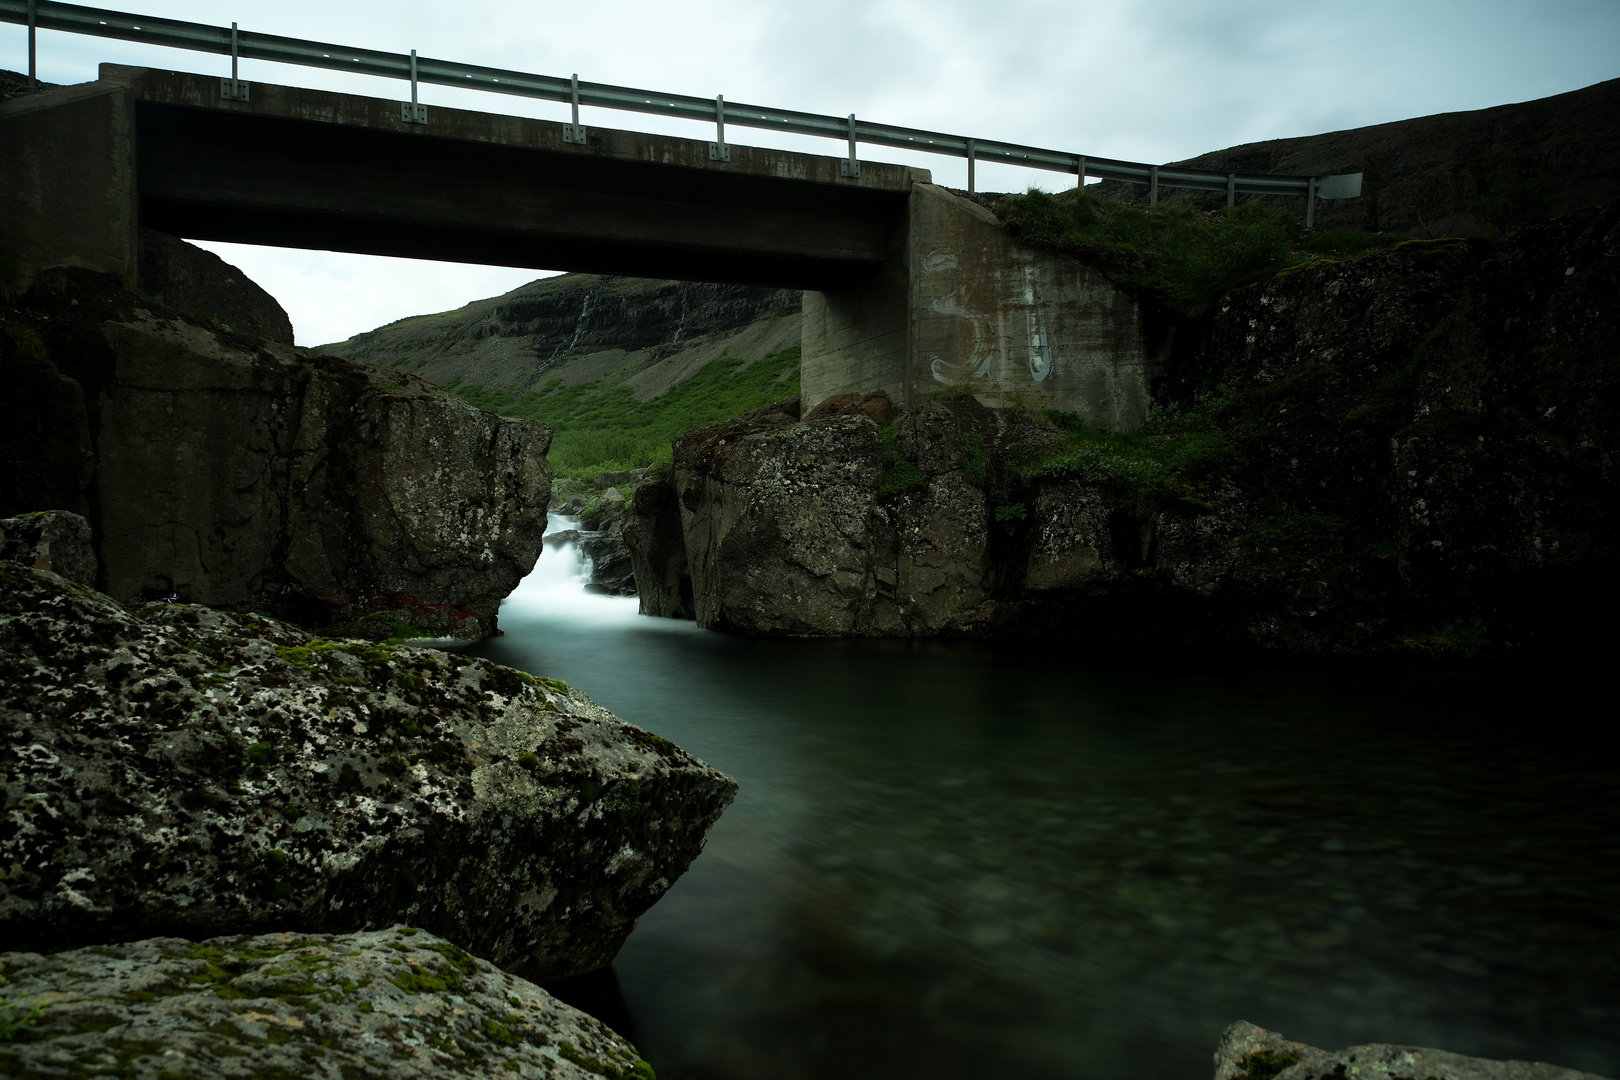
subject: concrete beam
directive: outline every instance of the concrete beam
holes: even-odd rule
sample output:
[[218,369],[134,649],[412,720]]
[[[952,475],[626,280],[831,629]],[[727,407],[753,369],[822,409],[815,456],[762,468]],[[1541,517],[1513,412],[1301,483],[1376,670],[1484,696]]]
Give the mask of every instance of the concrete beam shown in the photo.
[[137,235],[133,96],[127,88],[96,83],[47,90],[0,103],[0,279],[18,291],[28,288],[40,270],[57,265],[71,265],[118,273],[132,282],[136,277]]
[[874,276],[884,261],[921,170],[864,161],[860,179],[841,177],[838,159],[733,145],[729,162],[709,161],[707,142],[592,127],[586,145],[563,143],[564,124],[432,106],[427,126],[404,122],[397,102],[254,82],[249,103],[220,99],[219,79],[103,64],[101,81],[128,87],[135,102],[141,224],[187,237],[469,262],[803,288],[844,287]]

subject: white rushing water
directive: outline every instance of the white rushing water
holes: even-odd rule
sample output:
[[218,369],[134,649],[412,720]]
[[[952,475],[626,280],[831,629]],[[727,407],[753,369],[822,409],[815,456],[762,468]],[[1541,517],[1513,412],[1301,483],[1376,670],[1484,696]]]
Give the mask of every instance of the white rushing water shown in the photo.
[[[627,626],[638,621],[646,623],[664,623],[670,620],[640,620],[638,598],[607,596],[586,591],[591,571],[590,560],[576,543],[547,543],[532,571],[503,602],[500,611],[501,626],[509,633],[522,624],[531,624],[542,619],[548,623],[583,624],[595,627]],[[579,519],[548,513],[547,536],[579,528]]]

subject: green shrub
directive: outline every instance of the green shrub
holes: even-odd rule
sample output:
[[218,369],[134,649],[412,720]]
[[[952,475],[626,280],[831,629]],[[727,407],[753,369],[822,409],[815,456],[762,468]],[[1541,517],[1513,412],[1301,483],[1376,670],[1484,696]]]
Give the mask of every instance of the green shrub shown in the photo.
[[1170,203],[1149,210],[1099,198],[1080,188],[1054,195],[1035,190],[1003,199],[995,210],[1004,223],[1026,243],[1074,254],[1097,266],[1123,287],[1152,293],[1180,314],[1193,315],[1207,311],[1219,295],[1235,287],[1272,275],[1288,265],[1299,228],[1290,213],[1252,201],[1210,215]]

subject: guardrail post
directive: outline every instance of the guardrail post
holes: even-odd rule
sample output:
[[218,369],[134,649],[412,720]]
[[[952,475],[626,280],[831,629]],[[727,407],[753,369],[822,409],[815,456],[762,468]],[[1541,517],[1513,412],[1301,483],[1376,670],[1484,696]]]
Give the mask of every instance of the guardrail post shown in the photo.
[[411,91],[411,100],[407,103],[401,103],[401,118],[404,123],[427,124],[427,111],[425,106],[418,103],[418,91],[417,51],[413,48],[410,53],[409,68],[409,76]]
[[1078,178],[1078,188],[1082,193],[1086,183],[1087,159],[1085,155],[1078,155],[1077,158],[1076,170]]
[[1158,199],[1159,179],[1159,166],[1154,165],[1149,168],[1150,176],[1150,208],[1156,206]]
[[587,141],[586,130],[579,122],[579,82],[577,72],[571,78],[572,122],[564,127],[563,142],[584,145]]
[[1314,228],[1314,207],[1318,181],[1317,177],[1310,177],[1307,199],[1306,228],[1310,229]]
[[223,100],[248,101],[250,97],[248,83],[239,79],[239,31],[237,22],[232,22],[231,27],[231,78],[221,80],[221,96]]
[[729,147],[725,139],[724,99],[722,95],[717,95],[715,101],[715,109],[717,128],[717,141],[709,144],[709,159],[729,162],[730,158]]
[[966,139],[967,170],[967,190],[971,195],[975,192],[976,141],[972,139]]
[[1227,207],[1231,208],[1235,206],[1235,173],[1227,173]]
[[37,29],[37,0],[29,0],[27,12],[28,46],[28,65],[30,86],[37,86],[38,82],[37,75],[36,43]]
[[841,175],[854,178],[860,178],[860,166],[857,156],[856,115],[852,112],[848,117],[848,158],[841,163]]

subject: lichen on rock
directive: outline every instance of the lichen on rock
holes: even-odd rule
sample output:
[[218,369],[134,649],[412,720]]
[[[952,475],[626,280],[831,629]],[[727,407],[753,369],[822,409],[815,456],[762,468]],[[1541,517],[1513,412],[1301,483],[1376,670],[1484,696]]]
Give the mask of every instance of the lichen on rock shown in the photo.
[[404,922],[422,926],[495,963],[535,978],[558,977],[607,964],[643,913],[691,863],[737,785],[656,735],[624,723],[574,689],[480,659],[432,650],[315,637],[266,617],[160,602],[132,609],[49,572],[0,561],[0,868],[0,927],[14,948],[45,949],[171,934],[193,937],[297,927],[314,932],[347,932]]
[[0,1044],[0,1074],[67,1079],[107,1075],[195,1080],[302,1077],[312,1080],[405,1080],[418,1077],[526,1077],[553,1080],[654,1080],[653,1070],[629,1043],[593,1018],[557,1000],[535,984],[505,973],[435,935],[407,926],[343,935],[288,932],[201,940],[161,937],[45,955],[23,952],[0,953],[8,991],[40,1006],[37,1018]]

